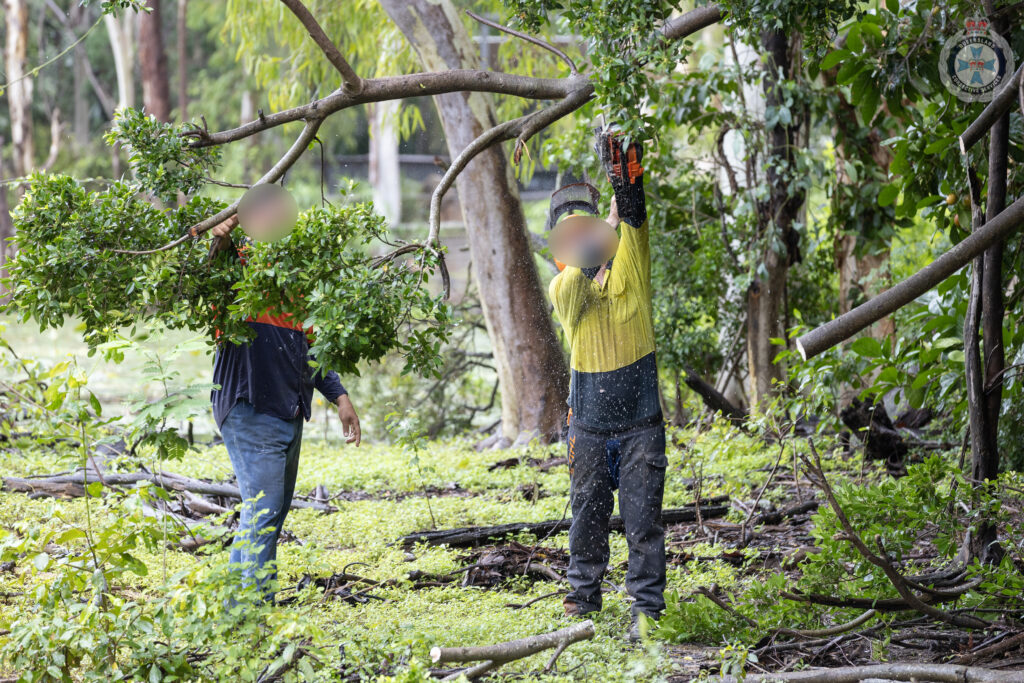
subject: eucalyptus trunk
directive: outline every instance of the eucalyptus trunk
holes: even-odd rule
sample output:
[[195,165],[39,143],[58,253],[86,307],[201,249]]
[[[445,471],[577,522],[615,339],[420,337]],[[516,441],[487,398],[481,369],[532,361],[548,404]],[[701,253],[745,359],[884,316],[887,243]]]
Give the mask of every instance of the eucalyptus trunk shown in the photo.
[[29,32],[28,0],[4,0],[4,15],[6,27],[6,35],[4,61],[5,80],[8,84],[3,94],[8,102],[10,118],[10,136],[13,148],[12,166],[15,176],[24,176],[31,172],[34,167],[33,125],[31,111],[33,99],[33,77],[26,75],[27,52]]
[[149,0],[148,5],[151,11],[139,13],[139,60],[143,94],[143,103],[146,111],[160,121],[170,122],[171,104],[169,74],[167,57],[164,45],[160,0]]
[[[497,145],[476,156],[456,180],[459,201],[470,244],[470,254],[499,379],[502,403],[502,432],[509,440],[534,433],[546,437],[558,434],[566,408],[568,376],[564,352],[556,336],[531,251],[516,182],[504,150]],[[480,68],[480,57],[450,0],[382,0],[381,4],[416,51],[427,71]],[[455,158],[473,139],[497,123],[492,95],[477,92],[444,94],[435,97],[451,157]]]
[[[800,258],[798,233],[793,228],[803,201],[803,194],[789,186],[787,169],[792,167],[798,127],[796,112],[791,112],[791,124],[777,123],[767,130],[766,180],[770,189],[770,196],[760,209],[760,230],[764,246],[758,266],[747,292],[748,332],[748,364],[752,405],[763,409],[775,390],[775,383],[783,378],[782,368],[773,361],[781,349],[771,339],[784,338],[786,333],[783,321],[788,268]],[[789,77],[793,69],[789,38],[786,33],[776,30],[762,33],[762,46],[766,55],[764,85],[766,109],[785,106],[781,80]]]

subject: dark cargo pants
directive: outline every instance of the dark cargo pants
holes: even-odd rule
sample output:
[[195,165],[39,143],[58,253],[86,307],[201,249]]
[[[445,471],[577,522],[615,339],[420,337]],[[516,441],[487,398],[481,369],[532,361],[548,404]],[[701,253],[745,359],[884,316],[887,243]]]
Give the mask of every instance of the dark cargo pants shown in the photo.
[[609,559],[609,524],[614,504],[613,493],[618,479],[620,513],[624,521],[628,550],[627,591],[636,600],[631,611],[657,618],[665,607],[663,595],[666,579],[664,532],[661,515],[666,465],[664,425],[660,423],[611,434],[591,432],[577,426],[571,419],[567,435],[571,490],[572,522],[569,535],[570,559],[568,578],[571,590],[564,601],[578,605],[580,612],[600,610],[602,605],[601,585]]

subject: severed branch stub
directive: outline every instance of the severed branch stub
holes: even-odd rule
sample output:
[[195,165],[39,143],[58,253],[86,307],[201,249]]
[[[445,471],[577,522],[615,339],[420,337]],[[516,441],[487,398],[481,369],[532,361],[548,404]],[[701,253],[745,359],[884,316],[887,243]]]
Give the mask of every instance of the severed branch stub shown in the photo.
[[555,652],[549,661],[545,670],[550,671],[558,657],[565,648],[574,643],[592,638],[595,634],[594,624],[590,619],[556,631],[486,646],[453,647],[449,648],[433,647],[430,654],[433,663],[455,663],[480,662],[470,668],[453,673],[441,680],[456,680],[461,674],[470,679],[476,678],[506,663],[534,655],[547,649],[555,648]]

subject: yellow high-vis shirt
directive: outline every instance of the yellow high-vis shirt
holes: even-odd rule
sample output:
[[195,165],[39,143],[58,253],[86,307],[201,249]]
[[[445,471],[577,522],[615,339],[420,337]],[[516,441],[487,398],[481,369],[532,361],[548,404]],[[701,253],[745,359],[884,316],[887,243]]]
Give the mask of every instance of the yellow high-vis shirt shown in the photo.
[[569,402],[573,419],[590,428],[605,430],[615,430],[660,417],[653,326],[649,233],[646,219],[638,229],[622,222],[619,246],[602,283],[598,284],[577,267],[567,267],[551,281],[549,292],[556,314],[566,333],[570,348],[572,376]]

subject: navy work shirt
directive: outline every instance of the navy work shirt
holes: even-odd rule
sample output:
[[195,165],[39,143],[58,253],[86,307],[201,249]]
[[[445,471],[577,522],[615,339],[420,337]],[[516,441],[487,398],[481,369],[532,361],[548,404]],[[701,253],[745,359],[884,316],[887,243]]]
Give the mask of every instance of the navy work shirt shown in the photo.
[[347,392],[335,372],[314,371],[309,364],[309,343],[306,333],[286,316],[265,314],[247,323],[256,331],[256,338],[247,344],[223,343],[218,347],[214,366],[213,381],[222,388],[211,392],[214,416],[219,429],[238,399],[244,399],[251,403],[256,411],[289,420],[302,415],[306,420],[310,420],[312,394],[315,387],[331,404]]

